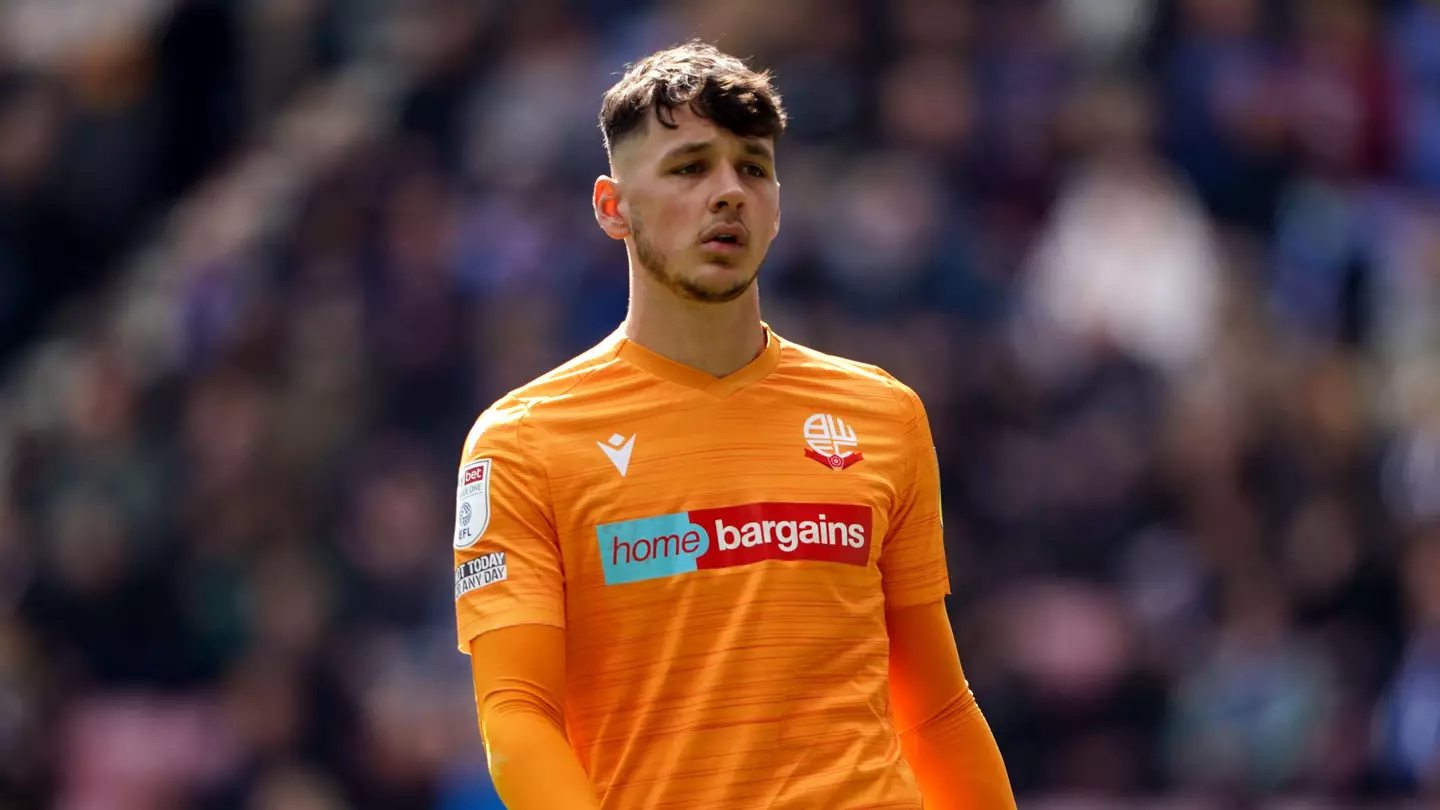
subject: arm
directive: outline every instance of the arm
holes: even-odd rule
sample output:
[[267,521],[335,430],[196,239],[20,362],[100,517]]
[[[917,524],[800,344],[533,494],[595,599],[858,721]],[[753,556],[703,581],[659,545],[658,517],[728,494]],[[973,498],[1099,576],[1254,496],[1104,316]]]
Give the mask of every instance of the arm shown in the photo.
[[566,626],[563,555],[555,528],[547,479],[523,403],[503,400],[480,416],[467,441],[459,472],[454,546],[456,614],[459,650],[470,654],[480,726],[491,774],[501,798],[511,810],[596,810],[600,807],[581,762],[567,741],[561,700],[565,685]]
[[1004,765],[988,727],[966,683],[944,605],[949,589],[941,505],[938,460],[924,407],[913,391],[896,384],[906,419],[904,485],[891,517],[891,530],[882,547],[880,564],[885,594],[887,630],[889,635],[892,710],[904,755],[915,772],[927,807],[939,810],[1012,810],[1015,806]]
[[1016,806],[1002,758],[992,734],[966,682],[943,600],[886,612],[891,654],[890,672],[893,713],[904,755],[915,773],[927,807],[937,810],[1013,810]]
[[587,774],[570,746],[564,728],[562,699],[565,669],[565,636],[560,628],[526,624],[487,632],[472,640],[470,649],[482,738],[485,746],[491,776],[499,795],[509,810],[596,810],[600,808]]

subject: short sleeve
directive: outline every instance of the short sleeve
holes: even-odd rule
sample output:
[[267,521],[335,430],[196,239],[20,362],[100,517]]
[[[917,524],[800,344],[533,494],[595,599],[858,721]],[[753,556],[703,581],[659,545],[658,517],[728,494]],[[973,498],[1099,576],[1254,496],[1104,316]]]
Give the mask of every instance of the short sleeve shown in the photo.
[[920,398],[907,387],[896,383],[906,420],[904,431],[905,480],[890,518],[889,534],[883,541],[879,563],[887,610],[941,600],[950,593],[945,551],[938,460],[927,416]]
[[471,640],[488,631],[510,626],[535,624],[565,627],[563,568],[558,538],[552,521],[545,472],[536,465],[537,454],[527,451],[522,411],[506,411],[496,406],[481,416],[469,435],[458,474],[454,534],[454,589],[459,649],[468,653]]

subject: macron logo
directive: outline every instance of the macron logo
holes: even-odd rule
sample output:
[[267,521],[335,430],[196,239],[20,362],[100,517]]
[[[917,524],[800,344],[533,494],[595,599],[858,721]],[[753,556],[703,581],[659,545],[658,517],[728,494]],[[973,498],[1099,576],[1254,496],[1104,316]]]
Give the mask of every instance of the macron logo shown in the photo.
[[628,439],[618,434],[611,435],[608,444],[603,442],[597,442],[597,446],[602,450],[614,465],[622,477],[626,476],[636,435],[632,434]]

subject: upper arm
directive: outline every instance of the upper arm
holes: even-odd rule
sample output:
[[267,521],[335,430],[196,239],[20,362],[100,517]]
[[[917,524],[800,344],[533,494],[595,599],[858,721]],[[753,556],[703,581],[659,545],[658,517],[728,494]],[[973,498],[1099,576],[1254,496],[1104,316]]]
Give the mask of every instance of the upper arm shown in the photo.
[[565,627],[563,569],[561,551],[550,508],[544,471],[536,463],[537,456],[526,439],[521,419],[493,409],[481,416],[472,432],[459,471],[454,539],[455,593],[459,649],[469,651],[471,640],[489,631],[525,624]]
[[923,405],[914,392],[895,382],[903,408],[904,424],[903,431],[904,475],[890,519],[888,534],[883,543],[879,562],[887,608],[892,609],[934,601],[950,594],[941,511],[938,461],[928,420]]
[[887,611],[886,621],[890,647],[890,672],[892,703],[896,720],[902,731],[924,722],[943,710],[968,691],[967,685],[944,600]]
[[565,681],[565,635],[563,629],[541,625],[525,625],[501,628],[478,635],[468,645],[477,703],[482,719],[505,711],[506,706],[539,707],[557,724],[563,725],[563,693]]

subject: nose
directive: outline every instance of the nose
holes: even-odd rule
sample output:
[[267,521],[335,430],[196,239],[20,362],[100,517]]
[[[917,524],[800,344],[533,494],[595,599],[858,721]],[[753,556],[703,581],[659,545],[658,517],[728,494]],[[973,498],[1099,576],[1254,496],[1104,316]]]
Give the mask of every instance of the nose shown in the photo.
[[715,185],[712,194],[710,207],[712,211],[717,213],[722,210],[728,209],[737,210],[743,206],[746,194],[745,188],[738,173],[733,166],[726,166],[712,173]]

